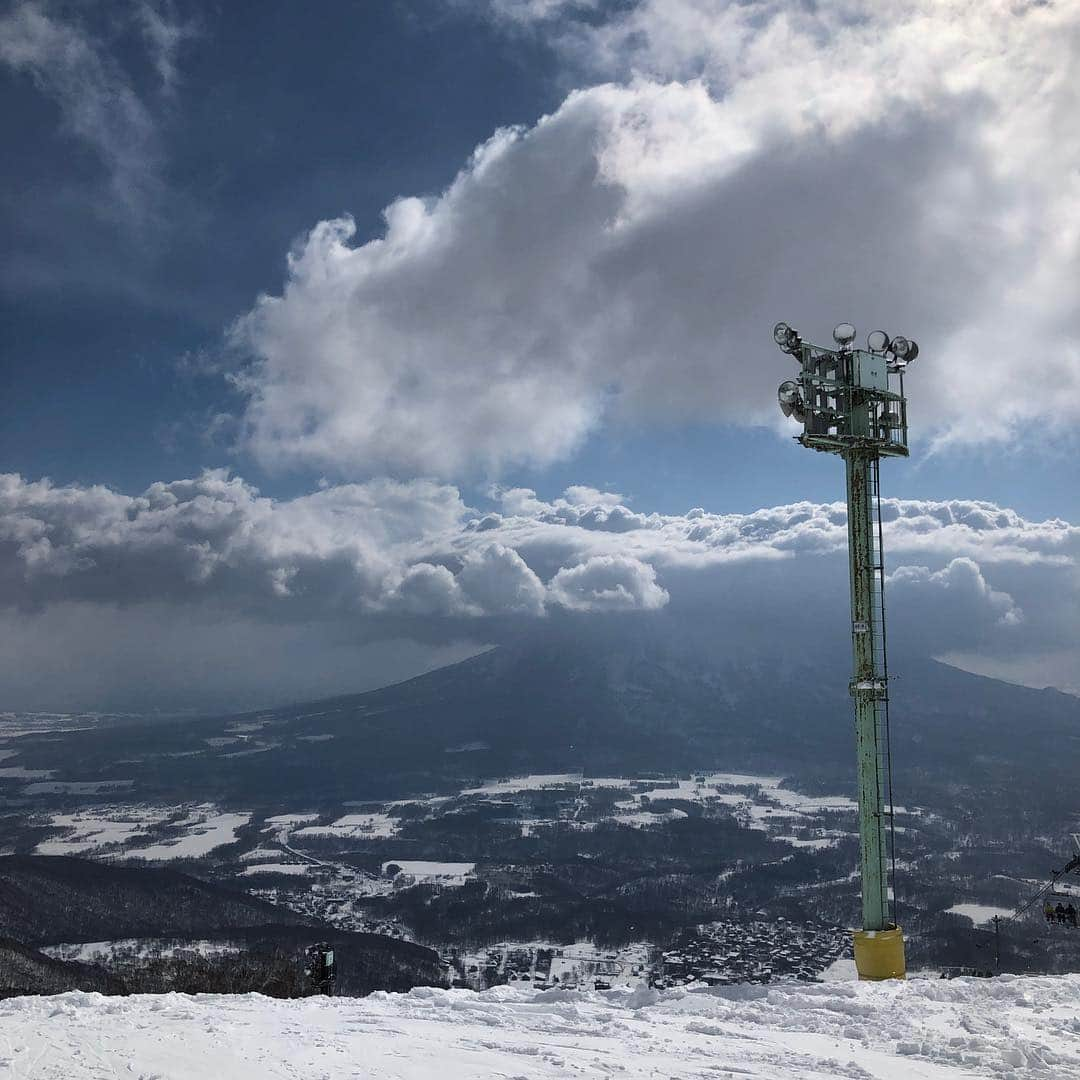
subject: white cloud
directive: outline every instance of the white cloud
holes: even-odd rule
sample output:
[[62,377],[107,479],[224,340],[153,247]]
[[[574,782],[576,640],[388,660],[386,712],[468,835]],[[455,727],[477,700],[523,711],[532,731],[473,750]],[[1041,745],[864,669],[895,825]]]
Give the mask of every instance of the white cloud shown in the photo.
[[0,566],[8,597],[31,607],[57,599],[103,599],[127,604],[172,597],[181,602],[200,596],[227,597],[237,608],[254,609],[287,602],[298,614],[377,609],[397,584],[415,546],[457,530],[465,509],[455,488],[420,480],[404,483],[387,480],[330,488],[282,503],[264,497],[243,481],[217,469],[195,479],[153,484],[140,497],[125,496],[102,487],[54,486],[47,481],[29,483],[13,475],[0,478],[0,537],[9,555]]
[[481,615],[481,609],[469,604],[458,581],[447,567],[420,562],[407,567],[404,571],[399,582],[389,596],[387,605],[390,610],[398,610],[411,615]]
[[523,615],[539,615],[543,613],[546,599],[544,585],[517,552],[500,544],[492,544],[467,554],[457,579],[463,591],[481,611]]
[[456,575],[445,565],[420,562],[407,567],[385,603],[386,610],[401,610],[411,614],[431,614],[449,616],[512,615],[536,616],[544,614],[546,598],[544,586],[518,553],[497,543],[465,552]]
[[[225,470],[211,470],[194,479],[155,483],[135,498],[102,487],[54,486],[48,481],[27,482],[17,475],[0,476],[0,576],[8,600],[31,609],[60,601],[93,600],[130,604],[171,600],[182,603],[210,598],[240,610],[298,619],[337,614],[542,615],[549,600],[548,589],[516,549],[500,542],[502,516],[472,516],[454,487],[423,480],[402,482],[386,479],[332,487],[286,501],[271,500]],[[602,528],[605,517],[634,517],[620,505],[576,509],[583,530]],[[655,607],[656,590],[631,581],[618,607]],[[549,507],[532,497],[548,522],[562,522]],[[637,574],[644,580],[652,571],[646,567]],[[556,602],[570,607],[561,591]],[[572,606],[589,607],[581,598]]]
[[179,79],[178,56],[185,42],[197,36],[196,26],[192,21],[184,22],[179,20],[172,4],[166,0],[157,4],[151,0],[137,0],[134,7],[136,18],[141,28],[163,91],[168,96],[175,92]]
[[590,68],[626,81],[576,91],[533,127],[499,131],[474,154],[445,193],[430,199],[402,198],[387,208],[385,235],[359,243],[350,219],[319,223],[293,253],[282,296],[263,297],[232,334],[251,359],[238,382],[247,395],[247,444],[267,464],[312,466],[346,476],[384,472],[454,475],[566,458],[604,421],[775,423],[774,393],[786,364],[768,336],[780,316],[820,339],[842,317],[915,335],[924,353],[909,382],[915,428],[944,442],[1048,435],[1074,429],[1080,408],[1080,351],[1075,338],[1080,252],[1080,134],[1073,122],[1080,88],[1070,74],[1080,35],[1080,9],[1068,4],[849,3],[792,9],[776,4],[730,5],[701,0],[638,4],[608,20],[557,24]]
[[595,11],[598,5],[596,0],[486,0],[491,16],[519,26],[529,26],[536,23],[545,23],[566,14],[582,14]]
[[603,492],[588,485],[571,485],[565,490],[562,501],[571,506],[594,507],[598,506],[608,508],[617,507],[626,502],[625,496],[611,492]]
[[[943,614],[954,631],[957,625],[982,628],[989,624],[996,627],[1018,627],[1024,620],[1024,615],[1012,596],[1006,592],[995,590],[986,580],[978,563],[967,557],[960,557],[952,560],[940,570],[932,571],[924,566],[900,566],[888,577],[888,584],[893,595],[898,597],[901,605],[913,605],[919,614],[934,611],[934,630],[940,633]],[[944,604],[934,593],[944,593]]]
[[[160,175],[163,156],[152,106],[136,89],[135,81],[112,54],[109,43],[94,34],[82,20],[78,8],[42,0],[17,0],[0,18],[0,63],[30,78],[42,93],[53,100],[60,110],[62,130],[94,149],[108,172],[112,198],[139,222],[163,193]],[[164,92],[171,93],[177,80],[177,54],[184,41],[194,33],[190,27],[174,20],[168,8],[145,0],[139,0],[131,10],[144,35],[149,57],[158,72]],[[108,14],[121,23],[130,16],[126,6]]]
[[576,566],[560,569],[552,578],[549,588],[555,601],[570,610],[590,612],[621,612],[659,609],[667,604],[670,594],[656,583],[656,573],[652,566],[635,558],[613,555],[597,555]]
[[[273,500],[224,470],[210,470],[193,479],[154,483],[140,496],[128,496],[102,486],[58,485],[0,475],[0,572],[9,600],[31,608],[63,599],[133,603],[211,595],[251,609],[293,606],[300,616],[333,610],[371,614],[402,604],[417,612],[420,596],[441,596],[429,608],[444,614],[540,614],[558,577],[561,603],[573,593],[566,584],[604,573],[636,579],[626,590],[643,608],[656,607],[659,594],[644,584],[670,571],[840,555],[847,549],[845,505],[800,503],[741,514],[715,514],[698,507],[683,514],[639,513],[591,489],[576,487],[549,503],[529,489],[496,490],[502,512],[468,508],[456,487],[427,480],[397,481],[388,478],[331,487],[287,500]],[[984,593],[992,605],[999,602],[978,567],[993,567],[998,574],[1037,566],[1068,578],[1080,562],[1080,528],[1057,518],[1035,523],[986,501],[883,500],[885,543],[891,559],[904,562],[892,577],[906,587]],[[593,506],[581,501],[591,493],[602,500]]]
[[[330,626],[351,643],[407,638],[436,646],[461,639],[498,641],[510,624],[566,612],[604,614],[667,610],[673,619],[707,617],[720,648],[762,641],[772,649],[780,627],[793,643],[830,625],[841,635],[847,601],[845,506],[802,503],[739,514],[715,514],[698,507],[682,514],[638,513],[600,493],[601,503],[589,506],[583,487],[548,502],[526,488],[499,492],[501,510],[468,508],[455,487],[428,481],[379,480],[336,486],[288,500],[269,499],[238,478],[214,470],[194,479],[155,484],[134,498],[106,488],[0,478],[0,596],[40,623],[65,606],[101,607],[115,633],[125,610],[141,625],[148,608],[174,610],[181,621],[199,619],[283,627]],[[1028,521],[1012,511],[979,501],[885,500],[885,545],[890,566],[889,610],[893,642],[908,649],[969,657],[964,666],[1001,664],[1002,673],[1058,671],[1057,684],[1071,685],[1080,647],[1075,611],[1080,592],[1080,528],[1062,520]],[[14,665],[21,646],[8,643]]]

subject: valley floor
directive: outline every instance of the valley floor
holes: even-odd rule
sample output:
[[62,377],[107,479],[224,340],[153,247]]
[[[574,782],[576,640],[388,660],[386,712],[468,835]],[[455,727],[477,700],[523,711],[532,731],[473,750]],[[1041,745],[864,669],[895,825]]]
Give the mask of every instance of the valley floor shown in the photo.
[[120,998],[81,993],[0,1001],[0,1077],[67,1080],[120,1077],[167,1080],[221,1077],[231,1080],[337,1080],[360,1077],[366,1080],[535,1080],[558,1077],[688,1080],[709,1077],[758,1077],[764,1080],[825,1080],[838,1077],[884,1080],[952,1080],[993,1077],[1027,1080],[1080,1080],[1080,975],[920,981],[886,984],[824,983],[655,991],[566,992],[503,987],[483,992],[421,988],[404,995],[378,993],[364,999],[273,1000],[260,996],[140,996]]

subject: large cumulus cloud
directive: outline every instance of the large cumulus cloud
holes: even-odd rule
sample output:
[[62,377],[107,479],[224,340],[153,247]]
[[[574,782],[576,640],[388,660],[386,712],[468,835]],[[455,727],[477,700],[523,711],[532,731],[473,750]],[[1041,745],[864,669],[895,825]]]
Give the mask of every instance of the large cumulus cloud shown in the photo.
[[[588,609],[581,599],[610,576],[611,589],[638,600],[619,607],[653,609],[664,603],[657,581],[678,568],[701,572],[718,566],[843,554],[848,543],[845,504],[798,503],[745,513],[713,513],[697,506],[680,515],[634,511],[618,495],[578,486],[547,502],[529,488],[492,489],[488,508],[469,507],[455,486],[427,480],[380,480],[334,486],[289,499],[271,499],[226,470],[208,470],[196,478],[156,483],[134,497],[103,486],[56,485],[11,474],[0,477],[0,571],[7,601],[30,609],[61,600],[121,602],[183,601],[209,594],[254,611],[284,607],[300,618],[329,611],[375,615],[403,606],[417,613],[541,616],[553,599],[552,584],[562,606]],[[1080,529],[1064,520],[1029,521],[1013,511],[980,500],[882,500],[886,548],[899,565],[891,575],[893,587],[926,592],[980,593],[1002,608],[980,567],[1008,575],[1010,568],[1041,567],[1071,578],[1080,554]],[[1005,605],[1002,622],[1013,621]]]
[[[454,486],[428,481],[379,480],[328,487],[306,496],[276,501],[220,470],[191,479],[156,484],[134,497],[104,487],[60,486],[8,476],[0,482],[0,577],[11,633],[0,663],[10,688],[42,667],[40,642],[50,636],[56,643],[51,679],[80,679],[74,659],[67,674],[55,674],[55,656],[83,656],[93,611],[101,612],[99,643],[113,634],[121,659],[156,640],[164,655],[189,655],[205,646],[202,668],[219,672],[239,664],[238,685],[254,685],[261,656],[319,654],[317,663],[295,663],[296,694],[310,693],[318,671],[328,691],[370,684],[362,652],[390,640],[419,643],[398,650],[416,669],[494,642],[537,618],[642,617],[663,609],[673,618],[707,619],[720,647],[773,647],[779,633],[799,642],[832,630],[842,640],[847,600],[845,507],[841,504],[800,503],[743,514],[714,513],[699,507],[678,515],[630,509],[618,495],[576,486],[550,501],[525,488],[493,489],[487,506],[470,507]],[[892,637],[897,646],[955,658],[965,666],[1072,687],[1080,643],[1074,615],[1080,584],[1080,529],[1064,520],[1030,521],[1005,508],[979,501],[886,500],[884,509]],[[222,637],[197,628],[235,626],[236,649],[223,650]],[[181,651],[171,643],[182,624],[190,641]],[[350,681],[345,658],[351,648],[359,659]],[[266,686],[281,687],[280,664]],[[241,642],[263,642],[253,653]]]
[[[184,603],[210,599],[245,612],[296,620],[313,617],[394,614],[476,617],[488,615],[541,616],[551,603],[577,611],[655,609],[667,598],[654,584],[654,571],[633,555],[589,562],[591,553],[572,544],[555,551],[560,561],[547,586],[514,546],[500,542],[515,537],[498,514],[477,518],[453,486],[422,480],[403,482],[384,479],[333,487],[288,500],[272,500],[224,470],[211,470],[194,479],[155,483],[140,496],[127,496],[105,487],[55,486],[46,480],[29,482],[16,475],[0,476],[0,577],[7,602],[30,610],[60,601],[97,601],[125,604],[165,601]],[[602,528],[605,515],[625,508],[577,507],[583,530]],[[536,524],[549,525],[560,521],[545,510]],[[598,575],[607,579],[607,588],[586,583]]]
[[645,0],[581,22],[555,21],[562,4],[497,4],[518,23],[538,17],[583,70],[616,80],[572,92],[556,111],[529,126],[495,132],[437,197],[402,197],[387,209],[384,235],[359,238],[349,217],[318,223],[293,251],[282,295],[262,297],[231,335],[249,359],[236,379],[246,394],[246,443],[265,463],[322,467],[344,476],[391,471],[448,476],[567,457],[602,421],[770,423],[785,360],[770,346],[769,327],[781,316],[820,338],[842,317],[913,334],[924,342],[924,359],[909,385],[920,427],[946,443],[1072,429],[1080,407],[1075,281],[1080,277],[1080,136],[1073,121],[1080,94],[1071,66],[1080,40],[1080,11],[1073,5],[944,2],[728,5],[711,0]]
[[552,577],[551,590],[559,603],[571,610],[618,612],[625,611],[658,609],[666,605],[670,595],[657,584],[655,572],[651,566],[637,559],[614,555],[597,555],[572,568],[562,568]]

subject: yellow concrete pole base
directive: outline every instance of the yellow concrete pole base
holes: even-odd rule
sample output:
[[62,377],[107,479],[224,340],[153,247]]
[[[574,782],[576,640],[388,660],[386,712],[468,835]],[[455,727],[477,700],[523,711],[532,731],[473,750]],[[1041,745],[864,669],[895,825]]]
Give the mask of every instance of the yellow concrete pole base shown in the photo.
[[903,933],[899,926],[882,930],[864,930],[854,931],[854,957],[859,980],[904,979],[906,974]]

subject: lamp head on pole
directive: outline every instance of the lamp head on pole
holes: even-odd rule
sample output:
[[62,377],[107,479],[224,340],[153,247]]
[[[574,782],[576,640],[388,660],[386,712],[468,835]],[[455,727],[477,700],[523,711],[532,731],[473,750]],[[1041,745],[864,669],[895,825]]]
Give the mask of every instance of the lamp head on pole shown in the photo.
[[832,329],[833,345],[825,347],[806,342],[790,324],[781,321],[772,328],[775,345],[798,362],[800,369],[798,375],[779,384],[777,401],[783,414],[804,426],[798,441],[809,448],[843,454],[853,446],[872,447],[883,456],[907,456],[908,422],[901,375],[920,353],[916,341],[878,329],[869,333],[865,350],[854,347],[857,332],[853,323],[841,322]]

